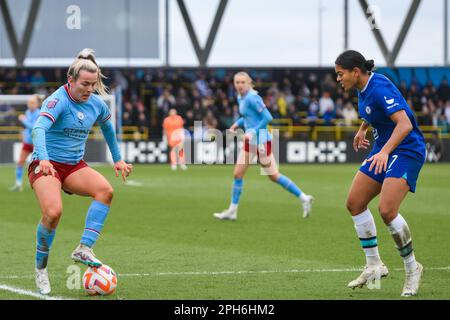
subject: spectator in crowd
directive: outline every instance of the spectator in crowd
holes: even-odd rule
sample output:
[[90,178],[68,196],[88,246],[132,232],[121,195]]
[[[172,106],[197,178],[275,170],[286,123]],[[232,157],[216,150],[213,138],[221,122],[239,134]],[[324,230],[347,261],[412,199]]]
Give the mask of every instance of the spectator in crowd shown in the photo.
[[292,120],[292,124],[295,126],[300,126],[301,124],[301,118],[296,109],[296,107],[294,103],[290,103],[288,107],[287,117]]
[[320,108],[319,103],[316,98],[313,98],[310,103],[309,106],[307,118],[307,121],[309,125],[311,130],[313,130],[314,126],[315,126],[317,121],[319,117],[319,112]]
[[421,126],[432,126],[433,124],[433,119],[431,113],[429,109],[428,104],[423,104],[421,114],[417,116],[418,124]]
[[427,148],[428,160],[432,162],[437,162],[441,161],[442,157],[443,157],[444,147],[443,143],[439,136],[439,133],[435,131],[435,132],[432,133],[433,137],[431,141],[427,144]]
[[337,119],[336,118],[336,113],[334,109],[328,108],[322,116],[324,120],[324,125],[329,126],[333,125],[333,120]]
[[[224,130],[231,117],[234,121],[240,117],[236,102],[236,94],[232,79],[233,70],[221,69],[210,69],[197,72],[191,69],[148,69],[105,69],[104,72],[109,78],[104,80],[115,90],[121,90],[123,102],[122,120],[124,125],[143,127],[139,124],[146,122],[153,137],[162,135],[162,119],[166,117],[170,108],[174,108],[188,121],[203,121],[211,110],[219,129]],[[354,107],[347,108],[348,102],[356,106],[357,98],[354,92],[345,92],[336,83],[332,74],[321,71],[313,72],[303,70],[299,71],[292,69],[281,70],[277,69],[271,70],[264,69],[251,72],[255,75],[255,88],[259,93],[275,118],[290,118],[300,126],[304,117],[305,122],[313,125],[322,119],[328,125],[333,125],[333,119],[343,118],[346,125],[353,121]],[[431,81],[420,83],[415,79],[409,84],[403,80],[399,86],[400,91],[414,109],[420,125],[440,126],[446,133],[450,125],[448,105],[450,98],[450,90],[446,76],[438,86]],[[0,68],[0,94],[30,94],[36,92],[48,96],[56,89],[55,83],[65,83],[65,71],[60,68],[44,69],[32,69]],[[0,118],[7,119],[9,113],[4,110]]]
[[184,128],[190,132],[192,134],[194,131],[194,115],[193,110],[187,110],[186,113],[185,123]]
[[219,120],[219,129],[223,131],[231,127],[231,125],[235,122],[233,116],[231,108],[225,108],[223,113],[220,117]]
[[319,101],[319,113],[322,117],[323,116],[327,113],[328,115],[333,114],[335,110],[335,106],[334,102],[331,98],[330,92],[326,91],[324,91],[322,96]]
[[450,100],[446,101],[445,102],[444,114],[445,116],[446,122],[449,127],[450,123]]
[[450,88],[448,84],[448,79],[444,77],[438,89],[437,90],[437,94],[438,98],[442,101],[446,101],[450,100]]
[[421,97],[420,93],[417,88],[416,84],[412,83],[409,92],[409,98],[411,102],[411,104],[410,104],[415,112],[421,111],[422,109]]
[[39,87],[46,83],[46,79],[43,75],[41,71],[37,71],[33,73],[30,80],[33,87]]
[[205,79],[205,75],[203,73],[199,72],[197,78],[197,79],[194,84],[196,89],[197,89],[201,96],[204,97],[211,96],[212,94],[211,90],[208,83]]
[[345,106],[342,113],[343,113],[344,123],[347,126],[352,126],[356,120],[358,120],[359,117],[357,112],[355,108],[353,106],[351,102],[347,102],[345,105]]
[[183,117],[186,115],[187,110],[191,109],[192,108],[192,104],[191,100],[188,96],[186,91],[184,88],[180,88],[179,87],[178,92],[176,99],[176,108],[180,116]]
[[165,88],[163,92],[158,98],[156,103],[157,107],[157,117],[158,123],[162,123],[163,119],[168,113],[169,109],[177,107],[176,106],[176,102],[175,98],[172,94],[168,88]]

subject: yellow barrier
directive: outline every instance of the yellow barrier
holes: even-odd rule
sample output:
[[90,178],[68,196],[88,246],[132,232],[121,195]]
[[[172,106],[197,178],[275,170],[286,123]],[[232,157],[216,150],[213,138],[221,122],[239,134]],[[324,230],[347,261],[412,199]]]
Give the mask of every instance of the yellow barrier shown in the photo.
[[[322,140],[329,140],[329,135],[331,134],[333,140],[338,141],[345,139],[345,133],[349,133],[353,136],[359,128],[359,126],[346,126],[342,125],[330,126],[322,126],[318,125],[312,126],[306,125],[294,126],[291,119],[281,118],[283,119],[274,119],[269,126],[269,130],[276,129],[286,134],[288,138],[295,137],[296,134],[308,134],[310,139],[314,141],[321,140],[321,136],[329,134],[327,138]],[[122,134],[119,138],[123,141],[149,140],[149,131],[146,127],[140,132],[138,126],[122,126]],[[0,126],[0,140],[21,140],[23,128],[18,126]],[[440,139],[450,139],[450,133],[442,133],[443,129],[439,127],[429,126],[420,126],[425,138],[429,139],[433,138],[433,133],[438,131]],[[103,136],[99,126],[94,127],[89,135],[89,139],[94,140],[102,140]]]

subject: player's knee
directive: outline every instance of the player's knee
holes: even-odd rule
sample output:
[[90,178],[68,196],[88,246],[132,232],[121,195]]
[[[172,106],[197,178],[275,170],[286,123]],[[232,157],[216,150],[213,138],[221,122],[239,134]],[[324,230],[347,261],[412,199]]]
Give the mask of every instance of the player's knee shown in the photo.
[[389,224],[395,217],[397,214],[397,210],[396,206],[394,206],[388,203],[380,203],[378,207],[379,212],[385,224]]
[[58,223],[62,213],[62,207],[58,205],[53,205],[46,208],[43,213],[43,218],[48,226],[55,227]]
[[94,198],[98,201],[103,202],[101,203],[107,204],[109,205],[112,201],[114,193],[112,186],[108,185],[109,186],[104,186],[104,187],[98,190]]
[[277,182],[279,178],[279,174],[271,174],[273,175],[268,175],[268,178],[273,182]]
[[243,179],[243,176],[245,176],[241,173],[234,173],[234,179]]
[[352,217],[353,216],[357,215],[364,211],[366,206],[362,204],[358,201],[352,198],[347,198],[346,203],[347,210],[351,213]]

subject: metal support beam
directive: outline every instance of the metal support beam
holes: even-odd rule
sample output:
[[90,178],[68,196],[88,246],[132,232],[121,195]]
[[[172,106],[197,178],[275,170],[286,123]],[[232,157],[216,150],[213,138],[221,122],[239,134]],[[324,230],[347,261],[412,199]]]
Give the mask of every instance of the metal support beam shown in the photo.
[[369,6],[366,0],[359,0],[362,9],[369,23],[371,23],[371,28],[380,49],[384,57],[386,62],[389,67],[394,67],[396,59],[399,53],[414,18],[417,12],[417,10],[422,0],[413,0],[401,29],[394,46],[393,50],[391,51],[388,49],[380,30],[377,25],[375,19],[369,9]]
[[449,65],[448,48],[448,0],[444,0],[444,65],[447,66]]
[[185,23],[193,46],[201,67],[205,67],[213,44],[221,21],[227,4],[229,0],[221,0],[218,8],[207,40],[206,45],[204,49],[201,48],[196,34],[190,18],[183,0],[177,0],[178,5]]
[[169,1],[171,0],[166,0],[165,3],[165,66],[168,67],[169,67],[170,64],[169,59]]
[[393,49],[390,56],[390,61],[393,65],[394,64],[397,58],[411,25],[414,18],[417,12],[417,10],[421,2],[421,0],[414,0],[410,7],[407,15],[404,21],[400,32],[398,36]]
[[11,48],[16,61],[17,66],[22,67],[27,54],[35,23],[38,12],[41,4],[41,0],[33,0],[31,4],[30,10],[28,16],[26,27],[22,38],[22,42],[19,44],[7,2],[6,0],[0,0],[0,7],[3,17]]
[[369,9],[369,6],[366,0],[359,0],[359,2],[366,17],[369,23],[371,22],[372,23],[371,28],[376,40],[379,47],[384,57],[387,64],[390,65],[389,60],[389,55],[390,53],[385,42],[380,30],[376,27],[377,25],[375,19]]
[[322,29],[323,5],[322,0],[319,0],[318,19],[318,53],[319,59],[318,63],[320,68],[322,65]]
[[349,46],[348,38],[349,36],[348,30],[349,14],[348,0],[344,0],[344,51],[348,50]]

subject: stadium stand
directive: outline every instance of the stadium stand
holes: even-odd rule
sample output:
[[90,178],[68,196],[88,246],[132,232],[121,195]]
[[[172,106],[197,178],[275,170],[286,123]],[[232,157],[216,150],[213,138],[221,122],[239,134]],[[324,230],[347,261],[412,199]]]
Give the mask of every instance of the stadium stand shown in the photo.
[[[122,123],[125,140],[148,139],[159,139],[162,133],[161,124],[169,109],[174,106],[186,121],[186,129],[192,131],[194,121],[202,121],[206,127],[224,130],[238,118],[238,110],[232,81],[233,74],[239,69],[225,68],[199,70],[191,68],[149,69],[111,69],[105,68],[106,82],[112,91],[120,90],[122,97]],[[280,129],[286,138],[325,139],[340,140],[345,134],[352,134],[359,122],[353,111],[357,106],[356,92],[346,93],[336,84],[334,70],[327,68],[305,69],[256,68],[247,70],[255,81],[255,88],[263,97],[274,118],[271,126]],[[449,137],[450,121],[450,88],[448,84],[449,68],[381,68],[377,71],[385,74],[395,82],[415,112],[420,126],[426,135],[438,131],[444,139]],[[0,94],[27,94],[36,93],[47,95],[51,93],[65,81],[65,70],[60,68],[36,69],[1,68],[0,73]],[[0,123],[3,133],[13,134],[18,123],[15,110],[7,105],[0,105]]]

